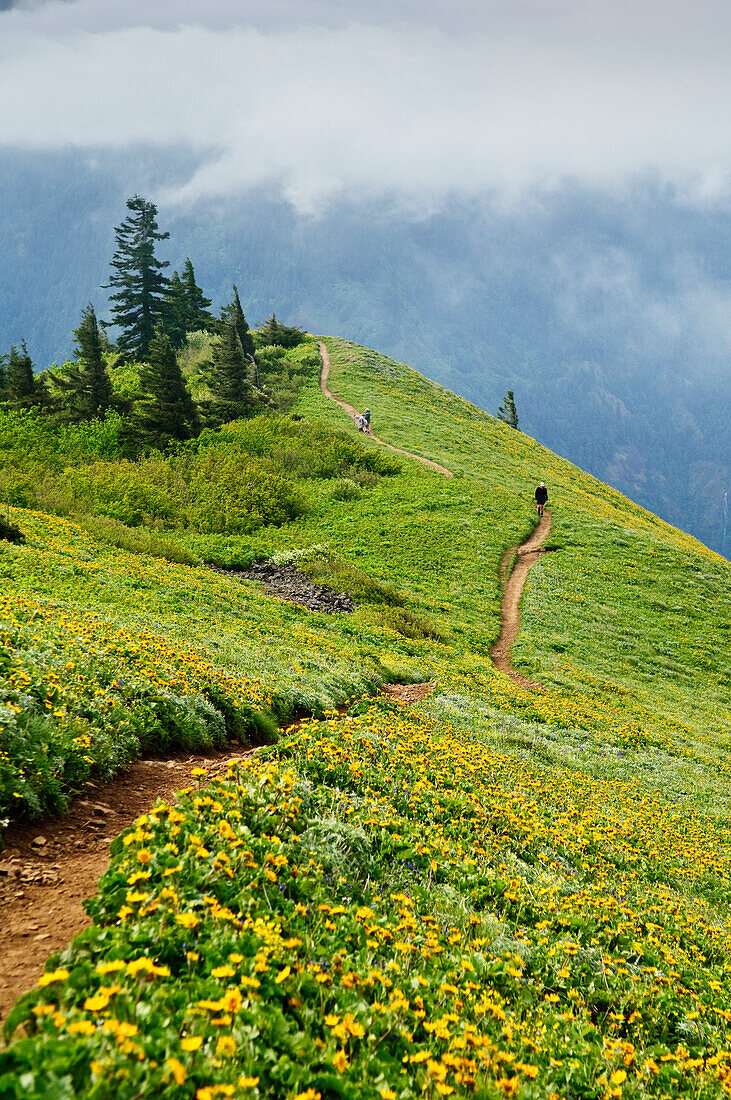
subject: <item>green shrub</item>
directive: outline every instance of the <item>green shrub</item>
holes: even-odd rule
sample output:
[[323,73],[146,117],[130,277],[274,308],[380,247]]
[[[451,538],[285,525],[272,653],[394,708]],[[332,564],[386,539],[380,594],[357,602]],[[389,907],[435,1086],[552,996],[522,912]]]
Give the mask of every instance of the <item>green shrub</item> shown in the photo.
[[314,379],[318,377],[321,365],[319,354],[311,341],[307,341],[286,353],[284,348],[273,346],[260,348],[256,355],[261,384],[272,399],[280,412],[287,413],[294,406],[301,388],[308,379]]
[[416,640],[425,639],[432,639],[438,641],[446,641],[446,636],[439,628],[425,617],[416,614],[403,607],[386,607],[378,610],[377,618],[381,625],[393,630],[404,637]]
[[54,421],[35,410],[16,411],[0,410],[0,456],[22,469],[33,468],[38,464],[49,465],[59,470],[63,465],[114,457],[119,454],[123,420],[115,413],[111,413],[103,420],[92,420],[73,425],[59,426]]
[[200,695],[180,695],[169,692],[157,692],[140,698],[132,714],[131,726],[139,741],[140,750],[146,755],[166,755],[178,748],[193,752],[213,748],[222,748],[226,742],[226,726],[224,718],[209,700]]
[[[223,717],[228,739],[244,745],[259,744],[273,744],[277,738],[278,727],[272,718],[247,706],[240,701],[233,701],[215,685],[210,685],[206,690],[207,699]],[[285,717],[285,709],[281,700],[273,699],[273,708],[282,710],[281,717]]]
[[206,535],[205,537],[189,538],[189,540],[206,564],[229,571],[248,569],[260,555],[247,547],[242,547],[237,539],[219,535]]
[[187,510],[189,524],[204,533],[244,533],[266,524],[279,525],[305,512],[305,503],[290,481],[273,471],[269,463],[246,456],[225,453],[212,449],[197,456],[188,473],[191,501]]
[[158,454],[138,461],[120,460],[113,462],[99,462],[76,468],[68,468],[61,479],[79,511],[89,510],[93,514],[109,516],[128,526],[151,525],[157,524],[166,527],[182,526],[185,491],[185,487],[168,460]]
[[301,567],[308,577],[319,584],[325,584],[336,591],[349,593],[357,603],[381,604],[399,606],[404,603],[404,597],[392,586],[371,576],[350,563],[337,558],[333,555],[303,561]]
[[188,527],[203,533],[245,533],[265,524],[279,524],[294,518],[305,510],[305,502],[290,481],[278,474],[269,461],[217,447],[194,453],[184,452],[169,458],[156,454],[134,461],[98,462],[66,470],[59,481],[75,511],[108,517],[127,527],[147,526],[160,529],[182,529]]
[[[197,439],[169,454],[155,452],[135,458],[124,453],[124,421],[115,413],[103,420],[62,427],[35,412],[0,412],[0,498],[15,506],[40,509],[63,515],[96,517],[87,528],[109,544],[192,564],[192,556],[157,533],[164,530],[188,530],[207,535],[241,535],[267,525],[281,525],[308,511],[306,499],[295,483],[319,479],[334,480],[330,498],[344,502],[356,500],[362,490],[401,470],[396,460],[323,425],[294,417],[268,414],[228,424],[219,430],[205,430]],[[214,552],[205,559],[229,568],[236,564],[227,552],[219,559]],[[213,338],[204,334],[190,349],[203,352]],[[300,356],[303,371],[310,345],[286,354]],[[145,527],[153,530],[146,538],[136,538],[130,530]]]
[[[311,421],[282,416],[261,415],[245,421],[236,421],[225,425],[218,431],[206,431],[190,444],[190,449],[198,452],[209,449],[231,451],[269,458],[275,468],[281,468],[290,476],[305,479],[326,479],[347,477],[355,481],[364,474],[374,474],[378,476],[393,476],[401,471],[401,464],[385,452],[364,447],[361,443],[316,421]],[[374,483],[371,478],[366,477],[361,484]]]
[[128,527],[120,521],[111,517],[100,515],[83,515],[76,518],[81,526],[101,542],[135,553],[143,553],[170,561],[192,566],[200,564],[200,558],[177,543],[167,535],[142,527]]
[[362,496],[362,489],[350,478],[342,478],[336,480],[330,490],[330,495],[333,500],[344,502],[349,502],[357,500]]

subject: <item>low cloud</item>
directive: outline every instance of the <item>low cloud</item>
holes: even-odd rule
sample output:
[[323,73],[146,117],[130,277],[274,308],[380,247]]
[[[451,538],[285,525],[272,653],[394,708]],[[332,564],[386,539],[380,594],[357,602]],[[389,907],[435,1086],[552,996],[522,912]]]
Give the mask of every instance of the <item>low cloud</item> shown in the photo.
[[608,187],[646,172],[671,180],[695,201],[725,195],[731,178],[731,122],[721,106],[731,100],[731,75],[725,54],[731,22],[729,5],[712,0],[696,5],[682,0],[473,0],[462,3],[372,0],[365,5],[327,0],[161,0],[109,5],[101,0],[54,0],[22,4],[0,15],[0,145],[39,149],[183,145],[194,149],[199,167],[173,197],[181,201],[234,194],[252,186],[270,186],[307,211],[336,195],[381,192],[439,196],[453,190],[514,195],[534,185],[553,187],[568,179]]

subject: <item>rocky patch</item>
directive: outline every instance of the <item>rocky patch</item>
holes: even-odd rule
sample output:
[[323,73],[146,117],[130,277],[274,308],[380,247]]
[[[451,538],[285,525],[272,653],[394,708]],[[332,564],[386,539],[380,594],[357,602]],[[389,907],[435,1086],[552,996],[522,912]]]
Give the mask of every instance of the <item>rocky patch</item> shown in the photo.
[[276,565],[271,562],[255,562],[249,569],[242,571],[218,570],[229,575],[259,582],[272,594],[313,611],[329,614],[352,613],[357,606],[349,594],[336,592],[327,586],[315,584],[307,576],[293,565]]

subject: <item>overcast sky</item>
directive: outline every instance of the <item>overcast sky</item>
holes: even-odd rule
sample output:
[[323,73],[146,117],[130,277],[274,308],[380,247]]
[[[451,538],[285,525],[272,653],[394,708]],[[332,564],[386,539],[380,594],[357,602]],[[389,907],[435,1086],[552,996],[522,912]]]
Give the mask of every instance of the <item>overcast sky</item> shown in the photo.
[[179,194],[180,199],[233,194],[251,185],[270,185],[307,210],[338,194],[377,190],[436,196],[452,190],[495,191],[509,199],[528,186],[554,187],[566,179],[611,187],[646,173],[670,179],[691,202],[727,198],[731,174],[731,4],[726,0],[358,0],[30,0],[9,7],[0,0],[0,144],[35,149],[123,147],[139,143],[191,146],[199,165]]

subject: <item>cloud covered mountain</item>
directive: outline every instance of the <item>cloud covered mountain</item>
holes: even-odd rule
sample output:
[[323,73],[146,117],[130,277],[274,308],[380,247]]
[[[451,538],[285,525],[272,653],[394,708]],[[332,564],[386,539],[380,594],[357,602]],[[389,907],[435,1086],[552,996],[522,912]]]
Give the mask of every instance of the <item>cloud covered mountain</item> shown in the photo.
[[[220,304],[237,281],[251,322],[261,321],[272,311],[313,331],[336,333],[376,347],[406,361],[489,410],[495,410],[507,388],[514,388],[523,430],[721,551],[723,498],[731,472],[731,368],[731,230],[726,210],[717,203],[690,206],[669,186],[648,180],[613,194],[574,185],[531,195],[508,211],[497,198],[453,194],[425,209],[398,196],[339,200],[314,216],[259,187],[234,199],[160,206],[161,224],[172,232],[166,253],[177,267],[190,254],[200,282]],[[0,194],[0,244],[6,261],[0,305],[0,348],[25,337],[39,366],[68,353],[81,308],[90,298],[102,306],[115,225],[122,219],[125,199],[132,192],[171,194],[193,169],[188,154],[148,152],[130,154],[8,154]]]

